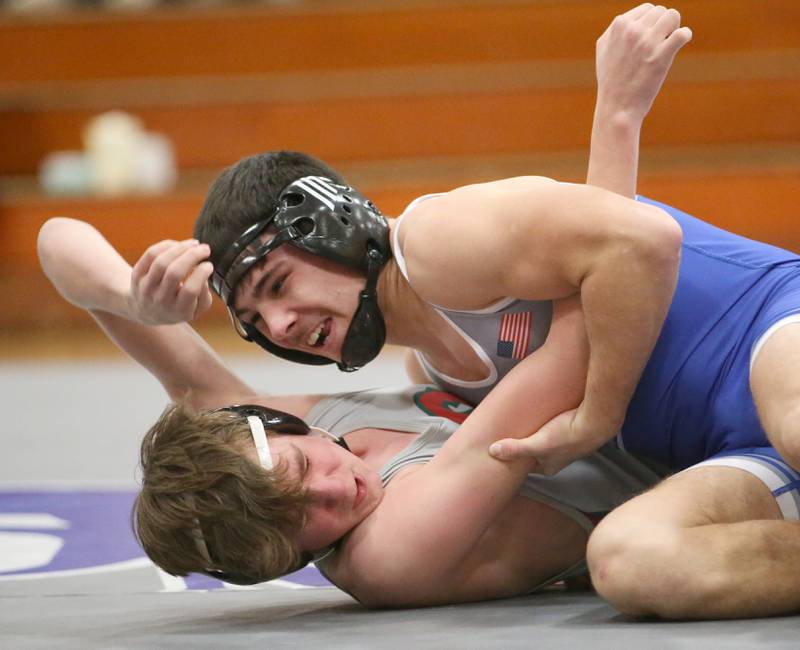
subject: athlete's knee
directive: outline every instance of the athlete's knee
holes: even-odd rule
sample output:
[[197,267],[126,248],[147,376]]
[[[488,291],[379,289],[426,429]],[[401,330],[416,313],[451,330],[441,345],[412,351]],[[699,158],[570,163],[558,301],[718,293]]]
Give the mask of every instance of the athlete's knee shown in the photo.
[[596,528],[589,538],[587,550],[587,561],[593,585],[598,594],[620,611],[631,616],[641,616],[650,613],[644,605],[641,587],[642,581],[642,574],[647,568],[641,557],[641,547],[647,543],[640,537],[632,538],[628,526],[616,525],[610,516]]
[[691,618],[699,605],[715,588],[707,575],[688,573],[685,553],[687,529],[668,526],[655,526],[650,522],[643,522],[639,525],[616,525],[612,517],[600,524],[590,537],[587,557],[593,584],[597,592],[619,611],[630,616],[654,616],[664,618]]

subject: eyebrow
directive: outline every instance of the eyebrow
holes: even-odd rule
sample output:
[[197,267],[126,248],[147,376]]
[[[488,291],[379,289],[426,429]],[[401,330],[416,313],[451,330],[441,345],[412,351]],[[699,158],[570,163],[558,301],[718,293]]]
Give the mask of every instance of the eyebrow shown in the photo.
[[291,443],[292,450],[293,448],[295,458],[295,462],[300,469],[301,478],[305,476],[306,469],[305,456],[297,446]]
[[[249,292],[250,296],[257,297],[260,293],[262,288],[275,273],[280,263],[272,265],[269,269],[268,268],[259,280],[254,283]],[[235,314],[237,318],[242,319],[243,315],[253,310],[245,308],[243,309],[235,310]],[[258,269],[253,269],[249,272],[251,273]]]

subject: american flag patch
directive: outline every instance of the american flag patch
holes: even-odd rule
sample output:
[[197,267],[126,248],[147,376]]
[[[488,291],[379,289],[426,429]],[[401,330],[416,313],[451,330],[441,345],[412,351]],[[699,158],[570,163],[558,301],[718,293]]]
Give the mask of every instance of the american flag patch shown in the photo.
[[522,359],[526,356],[531,334],[532,313],[530,312],[504,314],[501,319],[497,348],[497,356],[505,358]]

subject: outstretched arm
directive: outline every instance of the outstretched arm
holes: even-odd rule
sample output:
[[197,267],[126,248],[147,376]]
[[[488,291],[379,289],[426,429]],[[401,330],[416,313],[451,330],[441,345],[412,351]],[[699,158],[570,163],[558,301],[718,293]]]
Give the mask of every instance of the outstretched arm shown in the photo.
[[180,287],[187,290],[183,296],[177,290],[166,302],[173,305],[173,315],[179,309],[195,311],[205,305],[204,291],[211,264],[201,262],[208,253],[194,242],[162,242],[151,247],[137,264],[141,277],[149,278],[145,290],[132,281],[135,271],[91,224],[68,218],[54,218],[45,223],[39,232],[38,249],[42,269],[61,295],[71,303],[88,311],[112,340],[160,381],[173,400],[189,397],[195,407],[217,406],[254,393],[251,389],[230,371],[221,359],[188,324],[149,325],[160,317],[141,295],[147,293],[152,296],[164,290],[164,284],[152,280],[156,273],[162,278],[178,277]]
[[615,18],[597,42],[596,61],[598,92],[593,124],[587,183],[630,197],[636,194],[640,132],[643,123],[663,83],[677,53],[693,37],[689,27],[681,27],[681,16],[677,10],[645,3]]

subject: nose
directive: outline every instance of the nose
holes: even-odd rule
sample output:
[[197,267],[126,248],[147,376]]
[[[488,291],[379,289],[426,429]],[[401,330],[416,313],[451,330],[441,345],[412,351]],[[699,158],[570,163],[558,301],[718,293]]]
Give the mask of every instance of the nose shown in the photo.
[[260,315],[268,330],[267,334],[270,339],[277,343],[284,343],[288,341],[293,333],[297,322],[296,314],[292,311],[276,305],[270,305],[270,308],[263,308],[259,310]]

